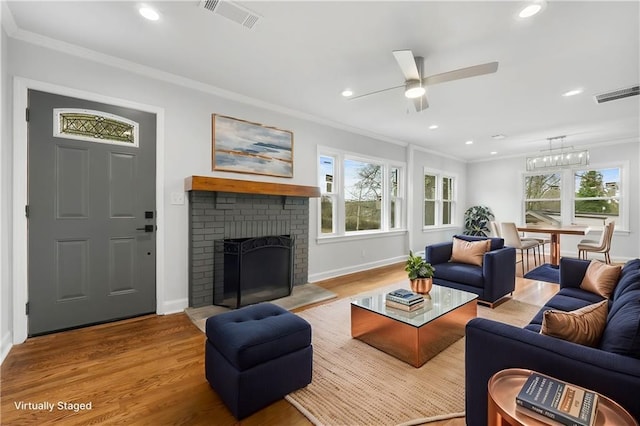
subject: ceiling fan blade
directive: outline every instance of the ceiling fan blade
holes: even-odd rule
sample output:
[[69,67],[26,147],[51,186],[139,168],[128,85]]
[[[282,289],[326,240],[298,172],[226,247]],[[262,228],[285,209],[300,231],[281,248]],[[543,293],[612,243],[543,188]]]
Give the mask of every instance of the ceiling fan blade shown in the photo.
[[420,70],[419,70],[411,50],[397,50],[392,52],[398,64],[401,69],[406,80],[420,80],[421,76]]
[[417,112],[419,112],[423,110],[428,108],[429,106],[426,96],[427,95],[423,95],[423,96],[416,98],[412,99],[415,108]]
[[405,87],[404,83],[403,85],[396,86],[371,92],[364,94],[356,96],[349,97],[348,100],[352,100],[357,99],[371,95],[380,93],[391,90],[396,89],[403,87]]
[[423,79],[423,85],[433,85],[450,81],[455,80],[478,76],[486,74],[495,73],[498,68],[498,62],[491,62],[488,63],[472,66],[430,76]]

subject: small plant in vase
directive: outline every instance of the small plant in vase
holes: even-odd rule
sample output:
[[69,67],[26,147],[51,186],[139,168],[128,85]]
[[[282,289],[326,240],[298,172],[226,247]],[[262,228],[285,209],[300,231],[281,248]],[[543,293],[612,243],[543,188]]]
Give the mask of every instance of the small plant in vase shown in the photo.
[[405,270],[408,274],[408,277],[411,283],[411,287],[412,291],[422,294],[428,294],[432,287],[432,279],[435,269],[431,264],[427,262],[420,256],[414,255],[411,250],[409,256],[406,262]]

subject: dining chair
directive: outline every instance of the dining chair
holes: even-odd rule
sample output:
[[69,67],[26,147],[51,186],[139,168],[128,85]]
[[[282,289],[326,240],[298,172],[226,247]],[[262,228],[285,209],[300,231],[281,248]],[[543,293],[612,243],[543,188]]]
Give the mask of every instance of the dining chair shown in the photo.
[[524,261],[525,257],[524,252],[526,249],[527,259],[527,271],[529,268],[529,250],[534,249],[534,264],[537,264],[535,254],[535,248],[539,246],[538,241],[533,239],[525,240],[521,238],[518,232],[516,224],[512,222],[503,222],[501,225],[502,237],[504,240],[506,246],[514,247],[518,250],[520,250],[523,275],[524,277],[525,271]]
[[610,254],[611,242],[615,227],[615,221],[611,221],[605,225],[599,241],[587,239],[581,240],[578,244],[578,257],[587,260],[587,252],[604,253],[605,262],[609,265],[611,263]]
[[491,221],[490,220],[489,225],[490,230],[494,237],[499,238],[501,238],[502,237],[500,229],[500,223],[495,221]]
[[[538,264],[541,261],[546,262],[544,250],[544,244],[550,244],[550,239],[536,238],[525,237],[521,237],[521,241],[536,241],[538,244],[537,248],[538,252]],[[502,233],[500,229],[501,226],[499,222],[494,221],[490,221],[490,229],[493,235],[496,237],[502,238]],[[534,258],[535,256],[535,247],[534,249]],[[540,253],[542,249],[542,254]]]

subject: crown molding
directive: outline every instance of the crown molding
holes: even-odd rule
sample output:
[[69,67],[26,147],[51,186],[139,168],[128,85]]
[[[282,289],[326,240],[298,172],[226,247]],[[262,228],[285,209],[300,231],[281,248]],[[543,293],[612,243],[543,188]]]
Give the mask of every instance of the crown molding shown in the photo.
[[147,66],[131,61],[102,53],[70,43],[58,40],[35,33],[21,29],[17,27],[9,34],[14,39],[92,61],[157,80],[205,93],[252,106],[273,111],[297,118],[367,137],[383,142],[406,147],[408,143],[394,139],[365,130],[299,111],[227,90],[195,80]]

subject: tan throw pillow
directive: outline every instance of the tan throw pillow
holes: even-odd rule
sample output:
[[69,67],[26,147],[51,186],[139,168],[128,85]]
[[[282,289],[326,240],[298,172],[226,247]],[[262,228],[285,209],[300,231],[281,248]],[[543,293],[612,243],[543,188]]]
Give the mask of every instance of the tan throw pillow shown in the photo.
[[594,347],[598,345],[606,325],[608,310],[608,299],[570,312],[551,310],[544,311],[542,326],[540,333],[583,345]]
[[472,241],[474,242],[459,239],[454,237],[453,242],[452,255],[450,261],[453,262],[471,264],[479,266],[482,266],[484,254],[490,249],[491,240]]
[[581,283],[580,288],[587,291],[600,295],[609,299],[617,284],[621,270],[621,266],[617,265],[608,265],[602,262],[593,260],[589,265]]

